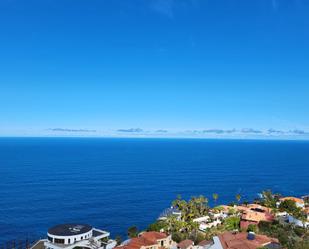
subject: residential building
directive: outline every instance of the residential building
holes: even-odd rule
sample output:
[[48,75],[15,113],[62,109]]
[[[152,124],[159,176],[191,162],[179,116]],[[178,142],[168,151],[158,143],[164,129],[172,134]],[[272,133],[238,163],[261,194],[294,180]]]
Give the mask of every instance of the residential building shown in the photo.
[[191,240],[188,239],[184,240],[177,244],[177,249],[193,249],[194,245],[194,242]]
[[303,199],[294,197],[283,197],[285,198],[280,198],[279,201],[279,203],[277,203],[278,205],[282,202],[286,200],[290,200],[294,201],[297,207],[303,208],[305,207],[305,203]]
[[277,249],[281,248],[279,243],[277,239],[266,237],[268,236],[262,235],[257,235],[253,233],[244,233],[246,232],[238,233],[226,232],[222,234],[213,238],[213,245],[208,248],[211,249],[256,249],[260,247],[264,247],[268,248]]
[[175,216],[179,221],[181,218],[181,213],[177,208],[172,207],[165,209],[160,215],[157,220],[165,220],[170,216]]
[[144,232],[140,234],[139,233],[138,237],[130,239],[121,245],[116,247],[115,249],[159,249],[164,248],[168,249],[173,248],[177,245],[176,244],[171,238],[171,236],[164,233],[156,232]]
[[31,249],[43,248],[48,249],[71,249],[75,248],[94,249],[113,249],[116,245],[116,241],[109,239],[110,233],[93,227],[87,224],[62,224],[53,227],[49,229],[47,235],[47,239],[39,240]]

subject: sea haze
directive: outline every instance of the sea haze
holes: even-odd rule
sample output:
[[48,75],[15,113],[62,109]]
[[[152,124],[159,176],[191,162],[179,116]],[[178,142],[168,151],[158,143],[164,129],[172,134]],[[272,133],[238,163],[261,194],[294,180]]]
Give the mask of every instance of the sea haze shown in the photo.
[[219,193],[218,203],[232,202],[238,192],[247,200],[253,200],[261,190],[270,188],[283,194],[300,196],[309,193],[309,141],[264,141],[242,140],[138,139],[61,138],[0,138],[0,244],[12,239],[21,239],[44,236],[49,227],[59,223],[74,222],[88,223],[111,232],[113,236],[120,234],[125,236],[127,228],[133,224],[142,229],[155,220],[162,210],[170,205],[171,201],[180,193],[184,198],[202,194],[210,198],[213,192]]

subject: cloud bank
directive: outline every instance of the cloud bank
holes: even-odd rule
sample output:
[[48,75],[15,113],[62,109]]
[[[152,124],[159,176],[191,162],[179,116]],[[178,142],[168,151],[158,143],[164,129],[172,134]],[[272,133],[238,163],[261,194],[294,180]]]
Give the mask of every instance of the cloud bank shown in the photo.
[[97,132],[96,130],[82,129],[76,129],[60,128],[49,128],[51,129],[47,129],[54,132],[84,132],[86,133]]
[[139,128],[131,128],[127,129],[118,129],[117,132],[126,133],[139,133],[143,132],[143,129]]

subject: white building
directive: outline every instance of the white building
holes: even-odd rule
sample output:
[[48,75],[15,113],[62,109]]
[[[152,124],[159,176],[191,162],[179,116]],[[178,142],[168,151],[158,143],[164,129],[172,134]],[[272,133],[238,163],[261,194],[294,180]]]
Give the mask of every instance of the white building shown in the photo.
[[303,199],[294,197],[283,197],[285,198],[280,198],[278,203],[277,201],[277,206],[279,206],[281,202],[286,201],[284,200],[289,200],[294,201],[297,207],[301,208],[305,208],[305,203]]
[[309,215],[307,215],[307,220],[306,222],[302,222],[302,221],[296,218],[291,215],[288,214],[288,222],[297,226],[301,227],[305,227],[309,228]]
[[61,224],[53,227],[49,229],[47,235],[47,239],[42,240],[35,244],[32,248],[33,249],[41,248],[43,243],[45,249],[71,249],[75,248],[86,249],[111,249],[115,247],[117,243],[113,240],[109,240],[110,233],[99,229],[93,228],[92,226],[85,224]]

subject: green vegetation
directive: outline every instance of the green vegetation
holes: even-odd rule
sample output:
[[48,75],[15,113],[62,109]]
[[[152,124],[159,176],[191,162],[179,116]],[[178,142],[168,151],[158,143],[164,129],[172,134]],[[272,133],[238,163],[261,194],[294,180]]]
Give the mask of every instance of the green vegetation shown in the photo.
[[168,230],[167,227],[167,223],[165,221],[157,220],[156,222],[149,225],[147,229],[147,231],[155,231],[160,232],[162,230]]
[[271,208],[275,208],[277,207],[276,204],[278,200],[279,199],[274,197],[276,196],[270,191],[272,190],[265,190],[267,191],[263,191],[262,194],[263,197],[260,204],[266,207]]
[[107,243],[109,239],[109,237],[105,237],[99,240],[102,242]]
[[194,222],[193,219],[208,215],[210,209],[208,205],[208,199],[203,196],[193,197],[187,201],[178,196],[177,199],[172,202],[172,206],[180,211],[181,211],[181,217],[179,217],[172,215],[163,220],[159,220],[152,224],[148,226],[147,231],[164,231],[172,235],[173,241],[179,242],[185,239],[190,239],[197,243],[205,239],[205,234],[199,231],[199,227],[198,223]]
[[271,237],[278,238],[280,243],[286,248],[288,249],[303,248],[307,248],[305,247],[299,247],[299,245],[305,245],[309,243],[309,236],[308,232],[304,229],[300,227],[296,227],[292,225],[288,224],[281,224],[277,221],[273,222],[274,223],[265,222],[261,221],[258,226],[259,232],[266,235]]
[[183,221],[190,221],[195,218],[201,217],[207,215],[209,210],[208,202],[207,198],[201,195],[202,196],[197,197],[193,197],[188,201],[183,200],[180,196],[176,197],[178,198],[172,202],[172,206],[176,208],[180,211],[181,211],[182,217],[181,217]]
[[115,238],[116,243],[117,241],[117,245],[120,245],[122,242],[122,237],[120,235],[116,235]]
[[215,203],[216,203],[219,197],[220,196],[216,193],[212,193],[214,194],[212,195]]
[[238,203],[239,203],[241,199],[241,195],[239,194],[238,193],[235,197]]
[[[219,213],[225,209],[220,206],[215,207],[211,210],[208,204],[208,199],[203,196],[193,197],[187,201],[178,196],[177,199],[172,202],[172,206],[181,212],[181,217],[170,215],[163,220],[159,220],[152,224],[146,229],[149,231],[163,231],[172,235],[172,239],[177,242],[187,239],[193,240],[196,244],[205,239],[210,240],[215,236],[226,231],[240,231],[240,214],[234,206],[239,204],[242,198],[241,194],[236,194],[235,198],[237,202],[231,203],[228,212],[228,217],[223,220],[222,224],[199,232],[199,223],[193,222],[194,219],[205,216],[209,216],[212,222],[214,219],[214,213]],[[263,234],[278,239],[284,249],[309,249],[309,232],[307,228],[300,227],[286,223],[281,218],[272,222],[261,222],[257,225],[250,224],[245,232],[254,232],[258,234]],[[285,211],[301,221],[305,222],[307,217],[303,210],[296,205],[294,201],[288,200],[283,201],[279,206],[277,206],[280,196],[279,194],[273,194],[270,190],[262,191],[262,197],[254,200],[254,202],[269,208],[270,208],[275,215],[278,211]],[[133,227],[128,230],[129,237],[133,237],[137,235],[137,228]],[[212,196],[215,204],[220,196],[215,192]],[[245,206],[249,205],[249,201],[242,204]]]
[[138,228],[136,226],[132,226],[128,228],[128,236],[129,238],[133,238],[138,236]]
[[258,231],[257,225],[253,224],[249,224],[247,230],[247,232],[252,232],[257,233]]
[[226,230],[229,231],[239,230],[240,226],[240,218],[236,216],[232,216],[227,218],[224,220],[224,225]]
[[279,209],[281,212],[285,211],[290,214],[293,214],[298,212],[299,210],[299,208],[297,207],[295,202],[291,200],[284,200],[284,201],[280,203],[279,208]]

